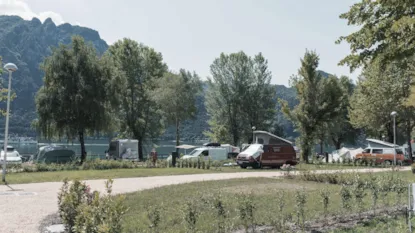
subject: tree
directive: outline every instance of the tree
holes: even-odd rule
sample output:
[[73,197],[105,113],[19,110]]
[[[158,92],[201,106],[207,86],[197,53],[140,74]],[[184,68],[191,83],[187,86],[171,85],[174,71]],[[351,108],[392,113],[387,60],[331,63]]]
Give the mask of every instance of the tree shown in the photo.
[[181,69],[178,75],[168,71],[158,82],[154,95],[156,103],[158,103],[169,125],[174,125],[176,130],[176,146],[180,146],[180,126],[183,121],[189,119],[194,119],[197,113],[196,98],[201,91],[201,84],[200,79],[196,73],[191,73],[183,69]]
[[97,55],[96,51],[91,44],[86,44],[81,36],[74,36],[70,46],[62,45],[52,50],[52,55],[46,58],[41,66],[45,74],[44,79],[44,85],[41,87],[36,96],[36,107],[39,118],[36,124],[40,129],[44,136],[49,137],[54,135],[65,136],[69,139],[77,137],[81,145],[81,164],[86,158],[86,154],[84,137],[88,133],[105,130],[109,122],[108,109],[111,97],[108,91],[113,85],[111,79],[113,75],[112,66],[108,64],[106,59],[100,59]]
[[260,53],[253,58],[248,56],[244,52],[240,52],[227,55],[222,53],[219,58],[215,59],[211,67],[212,78],[208,78],[208,91],[205,104],[210,118],[209,122],[210,127],[210,131],[205,133],[212,139],[232,143],[237,146],[242,140],[246,140],[250,138],[252,134],[252,128],[254,125],[257,129],[270,130],[274,128],[276,100],[274,87],[270,85],[271,73],[268,69],[267,61]]
[[122,88],[122,94],[120,97],[121,108],[119,116],[122,135],[131,136],[138,140],[138,145],[139,159],[143,160],[144,156],[143,151],[143,144],[145,140],[157,138],[162,132],[163,128],[163,115],[158,105],[156,104],[152,95],[157,86],[157,80],[160,79],[167,70],[167,66],[163,61],[162,54],[149,47],[129,39],[123,39],[110,46],[108,53],[112,58],[114,62],[122,74],[123,79]]
[[[385,65],[379,61],[375,61],[364,69],[362,75],[361,80],[358,84],[356,90],[351,99],[350,112],[350,119],[352,124],[356,127],[364,128],[368,134],[380,138],[386,133],[388,141],[393,142],[393,122],[390,115],[392,111],[398,111],[397,123],[404,129],[406,140],[410,147],[411,134],[415,126],[415,108],[411,98],[411,84],[413,75],[413,71],[401,68],[402,62],[396,61],[389,64]],[[408,63],[403,65],[408,68]]]
[[351,143],[351,144],[355,143],[357,137],[361,130],[354,128],[350,122],[349,115],[350,99],[353,93],[354,89],[354,85],[351,79],[346,76],[340,76],[342,77],[338,80],[342,93],[339,109],[340,109],[339,115],[333,119],[327,122],[327,127],[328,137],[337,150],[340,149],[343,143]]
[[406,57],[411,57],[415,52],[415,13],[415,1],[411,0],[378,0],[374,1],[368,0],[361,0],[361,2],[353,5],[348,12],[340,15],[340,18],[348,20],[348,25],[359,26],[359,30],[347,36],[340,37],[337,43],[344,41],[350,43],[351,54],[344,58],[340,63],[342,65],[346,64],[353,70],[361,65],[365,66],[377,60],[383,65],[395,60],[400,60]]
[[297,76],[293,76],[291,80],[291,84],[296,90],[299,103],[294,109],[290,109],[287,102],[280,100],[284,114],[293,122],[300,133],[301,155],[303,160],[307,162],[312,150],[318,129],[322,127],[324,123],[339,115],[340,109],[341,90],[335,77],[331,76],[323,79],[321,72],[317,72],[317,68],[319,63],[319,57],[315,52],[307,51],[306,52],[303,59],[301,59],[301,65]]

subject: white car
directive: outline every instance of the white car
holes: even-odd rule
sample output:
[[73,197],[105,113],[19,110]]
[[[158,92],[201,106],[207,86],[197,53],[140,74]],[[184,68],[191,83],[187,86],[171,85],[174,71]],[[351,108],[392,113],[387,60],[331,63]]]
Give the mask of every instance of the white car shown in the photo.
[[[7,164],[20,164],[22,163],[22,159],[18,151],[12,146],[7,146],[7,154],[6,161],[7,159]],[[4,150],[1,150],[0,157],[0,163],[3,163],[4,159]]]

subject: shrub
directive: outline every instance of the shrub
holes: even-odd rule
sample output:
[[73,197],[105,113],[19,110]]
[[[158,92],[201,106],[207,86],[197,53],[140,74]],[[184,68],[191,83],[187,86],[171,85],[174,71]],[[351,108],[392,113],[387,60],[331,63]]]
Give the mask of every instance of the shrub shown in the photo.
[[342,206],[345,211],[350,211],[352,207],[352,191],[351,191],[349,186],[343,184],[341,188],[340,194],[341,196],[342,202]]
[[66,178],[63,185],[58,195],[58,204],[59,214],[65,226],[65,229],[69,232],[73,232],[73,228],[75,225],[76,218],[79,214],[79,206],[83,203],[87,201],[88,196],[90,196],[90,191],[86,184],[81,182],[78,180],[74,180],[71,186]]
[[303,230],[304,232],[305,224],[305,208],[307,199],[306,198],[306,194],[304,190],[297,190],[295,194],[295,199],[297,219],[297,225],[300,225],[300,223]]
[[226,211],[222,198],[221,194],[218,194],[214,196],[212,202],[213,208],[215,212],[215,218],[217,221],[217,232],[219,233],[223,233],[227,232],[227,229],[226,224],[228,215],[228,211]]
[[68,180],[65,180],[58,197],[59,213],[64,224],[67,232],[79,233],[83,232],[94,233],[121,233],[122,229],[121,225],[122,221],[122,217],[128,209],[124,205],[124,196],[111,196],[113,180],[107,180],[106,185],[107,194],[101,197],[98,191],[91,193],[90,188],[84,183],[77,180],[73,181],[70,186]]
[[242,222],[245,228],[245,230],[247,233],[250,226],[253,228],[253,232],[255,232],[255,220],[254,216],[255,206],[254,202],[255,198],[254,199],[253,193],[248,194],[250,195],[242,194],[238,197],[238,210],[239,218]]
[[150,223],[149,227],[151,232],[158,233],[159,231],[159,225],[161,221],[161,217],[162,209],[160,206],[156,205],[154,206],[150,206],[147,210],[147,216],[150,222]]
[[197,219],[199,215],[198,207],[195,201],[192,200],[192,201],[187,202],[183,211],[183,217],[185,221],[188,232],[196,232],[196,229]]
[[324,215],[325,219],[327,219],[328,213],[328,209],[330,198],[330,192],[327,188],[327,187],[320,190],[321,202],[323,205]]
[[415,164],[414,162],[411,166],[412,173],[415,174]]

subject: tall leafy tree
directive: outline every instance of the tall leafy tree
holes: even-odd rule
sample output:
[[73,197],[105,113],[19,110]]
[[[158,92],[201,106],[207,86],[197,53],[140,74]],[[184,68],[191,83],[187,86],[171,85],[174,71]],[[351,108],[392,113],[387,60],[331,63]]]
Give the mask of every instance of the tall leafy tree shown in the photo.
[[107,60],[98,58],[95,48],[90,44],[86,44],[81,36],[74,36],[70,46],[62,45],[53,49],[52,55],[46,58],[41,66],[45,74],[44,79],[44,85],[41,87],[36,96],[36,105],[39,118],[36,124],[40,129],[44,136],[49,137],[54,135],[65,136],[72,139],[77,137],[81,145],[81,162],[85,161],[86,157],[85,142],[85,135],[89,132],[93,132],[105,130],[109,121],[108,112],[108,108],[111,98],[108,91],[112,85],[111,79],[113,75],[112,66],[108,65]]
[[406,140],[410,146],[411,134],[415,126],[415,109],[413,103],[410,101],[411,97],[411,85],[413,73],[406,69],[402,69],[401,62],[393,62],[385,65],[379,61],[376,61],[369,66],[365,68],[362,74],[361,80],[358,84],[356,90],[351,99],[350,112],[350,119],[352,124],[356,127],[364,128],[368,134],[380,138],[386,133],[388,141],[393,142],[393,122],[390,115],[391,111],[398,111],[397,123],[404,129]]
[[197,113],[196,98],[201,92],[201,82],[199,76],[195,73],[191,73],[181,68],[179,74],[168,72],[159,80],[154,95],[156,101],[159,105],[169,125],[174,125],[176,130],[176,146],[180,145],[180,126],[183,121],[189,119],[194,119]]
[[415,1],[411,0],[378,0],[374,1],[370,0],[361,0],[360,2],[353,5],[348,12],[340,15],[340,18],[347,20],[349,25],[358,26],[359,30],[348,35],[340,37],[337,43],[344,41],[350,44],[351,54],[344,58],[340,63],[348,65],[352,70],[360,66],[365,66],[378,59],[382,65],[392,61],[400,60],[405,57],[411,57],[415,52],[415,13]]
[[130,39],[123,39],[110,46],[108,53],[113,59],[116,66],[121,72],[124,81],[122,85],[120,100],[121,104],[121,109],[119,113],[120,124],[122,133],[127,136],[131,136],[138,140],[139,159],[142,160],[144,158],[143,145],[146,140],[156,138],[162,133],[163,127],[163,118],[161,110],[153,98],[152,94],[157,87],[157,80],[160,79],[167,70],[167,66],[163,61],[162,54],[157,52],[153,49]]
[[332,142],[336,149],[340,149],[343,143],[348,143],[352,144],[355,143],[357,138],[360,133],[359,129],[354,128],[350,122],[349,113],[350,103],[350,99],[353,93],[355,87],[351,79],[346,76],[341,76],[338,81],[342,92],[339,109],[339,115],[333,119],[329,120],[327,124],[328,139]]
[[301,66],[298,72],[298,75],[292,77],[291,84],[296,90],[299,103],[294,109],[290,109],[287,102],[281,101],[283,112],[295,125],[300,134],[301,158],[308,163],[308,159],[311,154],[318,131],[318,129],[322,127],[324,123],[339,115],[340,109],[339,105],[341,97],[341,90],[338,84],[337,78],[331,76],[324,78],[321,73],[317,71],[319,60],[318,55],[312,51],[306,51],[304,58],[301,59]]
[[252,134],[252,128],[254,125],[257,129],[270,130],[274,128],[276,98],[275,97],[275,88],[270,84],[271,78],[271,73],[268,69],[267,61],[261,53],[252,58],[243,52],[226,55],[222,53],[219,58],[215,59],[211,67],[212,78],[208,79],[209,90],[206,96],[206,107],[210,118],[209,122],[210,127],[210,131],[206,133],[211,139],[226,142],[230,142],[237,146],[243,140],[249,139]]

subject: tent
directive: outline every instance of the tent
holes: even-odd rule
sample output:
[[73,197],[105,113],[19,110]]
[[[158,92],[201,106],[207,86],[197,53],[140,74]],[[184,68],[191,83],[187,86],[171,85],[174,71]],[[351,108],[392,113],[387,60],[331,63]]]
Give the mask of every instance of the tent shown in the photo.
[[344,162],[342,161],[345,159],[351,159],[353,160],[356,156],[358,154],[362,152],[364,150],[361,148],[356,149],[352,148],[349,149],[349,148],[344,147],[339,150],[333,151],[331,155],[331,160],[329,157],[329,162],[336,161]]

